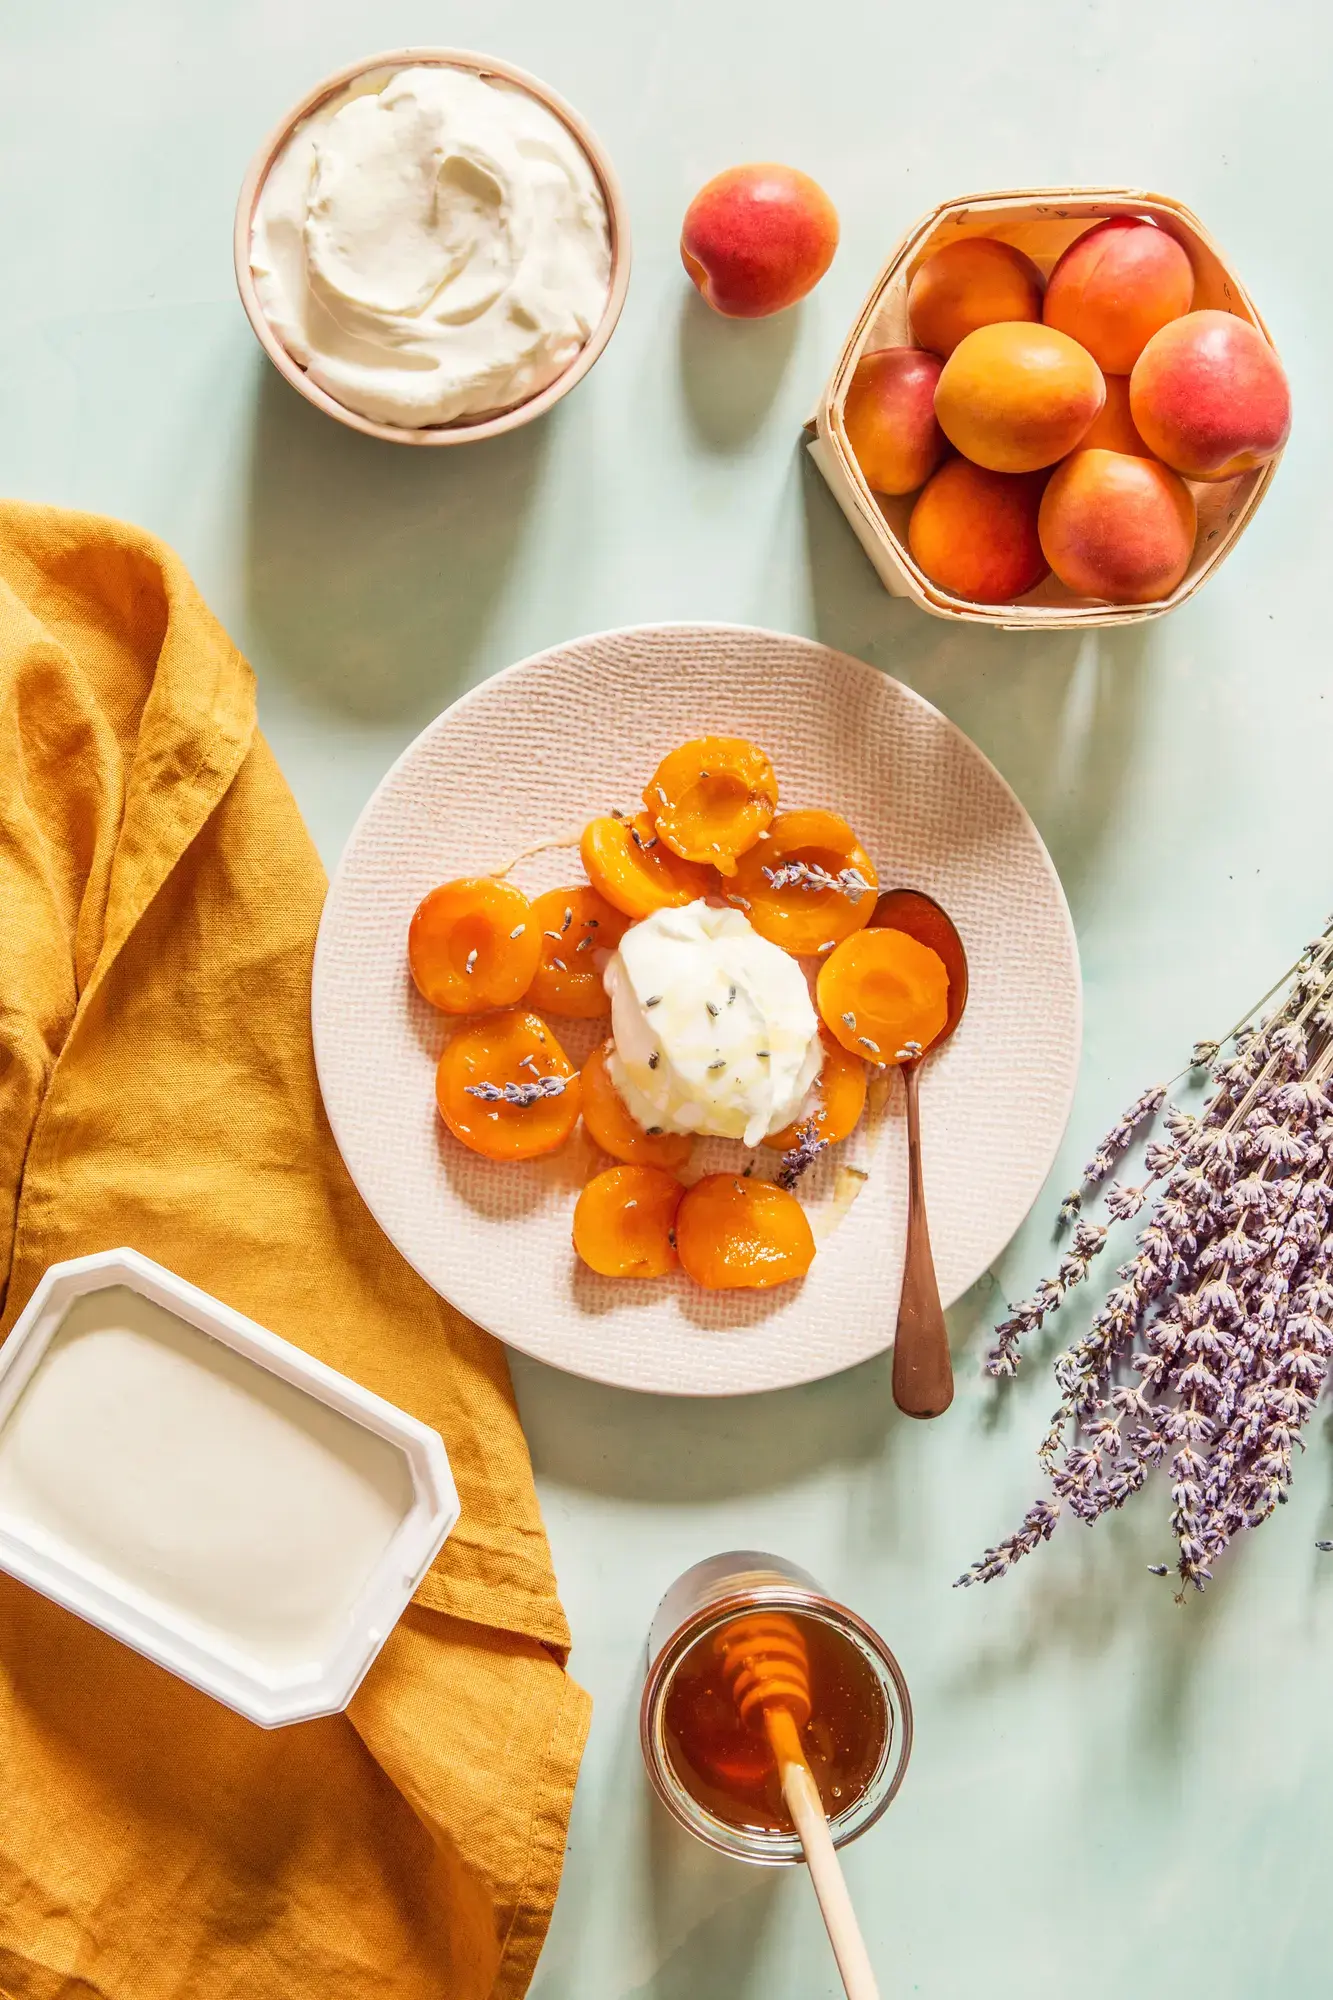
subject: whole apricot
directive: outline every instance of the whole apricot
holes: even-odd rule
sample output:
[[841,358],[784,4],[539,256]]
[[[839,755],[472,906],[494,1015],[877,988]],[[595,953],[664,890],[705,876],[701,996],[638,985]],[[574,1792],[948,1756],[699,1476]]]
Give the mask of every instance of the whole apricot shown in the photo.
[[962,459],[952,459],[936,472],[915,503],[908,527],[908,548],[921,570],[938,586],[955,596],[986,603],[1007,603],[1031,590],[1048,572],[1038,533],[1038,512],[1045,474],[1014,475],[992,472]]
[[1181,478],[1158,461],[1099,449],[1074,452],[1051,476],[1041,503],[1039,525],[1042,547],[1053,571],[1068,588],[1080,595],[1126,604],[1150,603],[1169,594],[1185,576],[1194,547],[1197,524],[1194,498]]
[[915,348],[896,347],[877,350],[860,357],[844,400],[843,420],[848,442],[869,487],[885,495],[903,495],[917,490],[935,469],[947,447],[934,412],[934,397],[942,366],[938,357]]
[[1027,473],[1054,463],[1078,444],[1104,405],[1105,388],[1100,369],[1085,349],[1057,329],[1025,323],[1004,323],[985,326],[965,336],[945,364],[936,392],[935,411],[946,437],[968,458],[994,472]]
[[913,336],[922,346],[947,359],[965,336],[985,325],[1001,322],[1038,322],[1042,316],[1042,279],[1038,267],[1020,250],[997,240],[979,237],[953,242],[932,253],[917,269],[908,288],[908,314]]
[[805,173],[779,163],[738,165],[717,175],[700,190],[686,210],[680,243],[683,265],[707,303],[725,317],[763,318],[795,304],[814,288],[831,264],[839,239],[838,213],[821,187]]
[[1205,481],[1225,480],[1266,462],[1285,446],[1291,427],[1290,391],[1282,364],[1260,329],[1234,315],[1219,310],[1200,310],[1169,323],[1146,344],[1130,378],[1130,405],[1134,422],[1151,451],[1187,478]]
[[1043,312],[1044,321],[1083,345],[1106,374],[1126,375],[1132,369],[1148,340],[1163,326],[1189,312],[1194,292],[1194,272],[1187,252],[1175,238],[1151,222],[1126,216],[1109,218],[1088,230],[1066,249],[1049,276]]
[[1106,400],[1102,410],[1082,439],[1079,450],[1096,448],[1144,458],[1153,456],[1134,425],[1129,400],[1129,378],[1125,376],[1105,375]]

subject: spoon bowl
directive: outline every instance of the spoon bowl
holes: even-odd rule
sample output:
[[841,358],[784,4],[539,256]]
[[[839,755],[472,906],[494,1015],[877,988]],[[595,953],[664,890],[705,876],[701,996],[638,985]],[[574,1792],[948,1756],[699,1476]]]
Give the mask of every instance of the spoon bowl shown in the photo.
[[909,1175],[907,1239],[893,1361],[893,1397],[906,1415],[927,1419],[942,1414],[952,1401],[954,1388],[948,1335],[929,1238],[923,1178],[918,1085],[921,1064],[950,1039],[962,1017],[968,999],[968,967],[965,949],[956,927],[941,905],[922,891],[898,887],[880,895],[870,921],[871,927],[898,930],[936,953],[944,964],[948,980],[945,1024],[931,1043],[918,1055],[900,1064],[906,1103]]

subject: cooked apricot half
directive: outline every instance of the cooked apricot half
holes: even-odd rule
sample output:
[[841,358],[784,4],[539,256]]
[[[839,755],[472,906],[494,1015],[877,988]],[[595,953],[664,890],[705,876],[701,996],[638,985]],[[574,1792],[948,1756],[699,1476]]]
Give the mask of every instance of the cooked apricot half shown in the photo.
[[811,809],[778,814],[765,837],[741,859],[733,887],[755,931],[794,955],[815,954],[853,934],[868,923],[875,906],[878,876],[848,822],[833,812]]
[[448,1014],[470,1014],[507,1006],[521,998],[531,981],[540,957],[540,938],[527,897],[506,882],[487,876],[452,880],[430,892],[415,911],[409,928],[408,955],[413,980],[425,999]]
[[648,1131],[635,1121],[614,1086],[606,1064],[609,1043],[593,1051],[583,1067],[581,1101],[584,1124],[595,1144],[615,1159],[630,1163],[652,1165],[674,1173],[684,1169],[691,1155],[693,1142],[690,1135]]
[[567,1140],[579,1117],[581,1100],[579,1076],[542,1016],[526,1008],[512,1008],[460,1029],[445,1047],[437,1068],[436,1095],[439,1111],[448,1129],[469,1149],[494,1160],[518,1161],[554,1152]]
[[808,1219],[795,1196],[769,1183],[728,1174],[706,1176],[685,1192],[676,1219],[676,1239],[682,1267],[693,1281],[708,1289],[761,1289],[776,1286],[804,1275],[813,1260],[816,1247]]
[[762,751],[744,739],[711,736],[694,740],[667,754],[642,796],[662,841],[679,857],[698,864],[713,864],[724,876],[734,875],[739,857],[753,846],[773,819],[778,799],[778,784],[772,764]]
[[549,891],[533,900],[532,911],[540,942],[541,957],[525,999],[540,1011],[589,1020],[609,1012],[609,1001],[604,989],[597,954],[614,950],[627,927],[627,917],[587,885]]
[[817,1005],[825,1025],[845,1049],[879,1064],[892,1064],[924,1051],[942,1030],[947,1020],[948,974],[940,955],[907,934],[887,927],[861,931],[837,946],[820,968],[816,988]]
[[663,908],[684,906],[715,891],[718,883],[712,871],[681,859],[662,841],[647,813],[627,818],[612,815],[593,819],[585,829],[581,841],[581,859],[594,889],[607,901],[636,922]]
[[[855,1128],[863,1114],[867,1095],[867,1069],[863,1057],[850,1055],[821,1022],[820,1035],[824,1053],[822,1067],[814,1085],[815,1105],[810,1116],[815,1128],[815,1137],[830,1145],[845,1139]],[[800,1118],[763,1142],[767,1146],[782,1152],[799,1145],[805,1118]]]
[[678,1266],[674,1226],[683,1191],[681,1183],[658,1166],[625,1164],[603,1171],[586,1185],[576,1203],[573,1221],[573,1246],[583,1262],[600,1275],[625,1278],[652,1278],[664,1276]]

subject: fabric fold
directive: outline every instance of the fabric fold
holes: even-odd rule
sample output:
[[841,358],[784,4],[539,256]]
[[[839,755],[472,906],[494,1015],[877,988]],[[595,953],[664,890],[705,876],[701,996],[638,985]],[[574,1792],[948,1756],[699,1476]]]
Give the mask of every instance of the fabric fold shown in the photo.
[[255,724],[253,677],[173,554],[139,531],[98,518],[12,504],[0,507],[0,1330],[7,1332],[47,1263],[128,1242],[437,1427],[449,1447],[463,1518],[346,1716],[265,1734],[0,1576],[0,1725],[7,1802],[0,1816],[0,1991],[17,2000],[99,1994],[113,2000],[266,1995],[511,1996],[527,1986],[554,1896],[588,1703],[562,1669],[569,1641],[501,1349],[432,1294],[383,1238],[350,1184],[323,1116],[310,1049],[308,980],[325,879],[291,797]]

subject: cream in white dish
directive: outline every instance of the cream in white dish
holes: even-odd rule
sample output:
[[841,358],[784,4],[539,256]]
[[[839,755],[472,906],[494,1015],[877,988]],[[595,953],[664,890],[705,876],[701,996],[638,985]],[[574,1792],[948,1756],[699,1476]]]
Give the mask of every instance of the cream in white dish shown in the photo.
[[126,1285],[111,1285],[74,1299],[0,1429],[0,1530],[36,1552],[78,1570],[148,1616],[274,1672],[320,1660],[345,1636],[353,1607],[414,1503],[408,1459],[396,1445]]
[[607,1064],[611,1080],[632,1115],[644,1127],[738,1139],[753,1147],[791,1122],[805,1106],[823,1061],[818,1020],[804,973],[794,959],[758,934],[740,911],[699,900],[683,908],[660,910],[626,932],[603,977],[611,1001],[613,1048]]
[[550,386],[572,362],[601,320],[610,289],[610,233],[605,200],[588,156],[567,126],[532,94],[516,84],[447,65],[424,65],[368,73],[301,122],[275,159],[260,189],[252,223],[250,261],[258,300],[270,328],[311,379],[346,407],[380,423],[411,428],[447,424],[513,407]]

